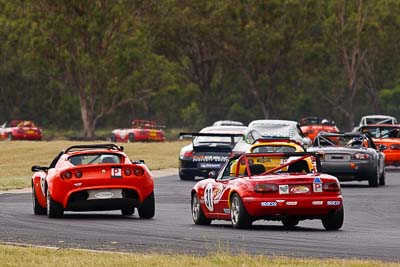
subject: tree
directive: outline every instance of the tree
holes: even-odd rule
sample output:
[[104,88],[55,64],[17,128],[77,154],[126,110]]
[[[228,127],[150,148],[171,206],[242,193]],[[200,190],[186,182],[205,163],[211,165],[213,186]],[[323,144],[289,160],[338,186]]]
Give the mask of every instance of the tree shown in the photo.
[[83,124],[85,138],[93,138],[96,125],[99,119],[113,112],[119,107],[130,102],[143,101],[156,87],[158,79],[154,79],[156,70],[151,68],[160,64],[162,59],[151,53],[144,28],[141,24],[140,18],[145,6],[139,1],[92,1],[68,0],[62,1],[41,0],[29,2],[28,13],[32,22],[31,38],[30,40],[33,50],[46,66],[51,77],[61,82],[63,89],[72,90],[79,98],[79,106]]

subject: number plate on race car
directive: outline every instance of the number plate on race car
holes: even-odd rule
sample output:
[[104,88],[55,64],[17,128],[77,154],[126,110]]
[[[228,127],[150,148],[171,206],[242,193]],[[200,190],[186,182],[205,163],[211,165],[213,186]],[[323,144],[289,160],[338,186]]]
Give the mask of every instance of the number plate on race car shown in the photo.
[[221,168],[222,164],[220,163],[199,163],[198,166],[200,168],[210,168],[217,169]]
[[111,178],[122,178],[122,169],[118,167],[112,167],[111,170]]

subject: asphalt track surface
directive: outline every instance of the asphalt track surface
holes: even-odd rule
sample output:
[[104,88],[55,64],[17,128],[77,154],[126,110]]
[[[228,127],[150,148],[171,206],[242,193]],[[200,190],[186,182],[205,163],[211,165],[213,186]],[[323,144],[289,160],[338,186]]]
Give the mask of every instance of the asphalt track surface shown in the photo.
[[338,231],[325,231],[319,220],[302,221],[295,229],[284,229],[280,222],[260,221],[255,222],[252,228],[244,230],[233,229],[228,221],[214,221],[210,226],[198,226],[193,224],[190,209],[190,190],[195,182],[183,182],[175,175],[155,179],[156,217],[150,220],[139,219],[137,214],[130,216],[121,216],[118,211],[77,213],[67,212],[62,219],[51,219],[33,214],[30,193],[11,194],[11,193],[0,194],[0,243],[14,243],[66,248],[77,248],[107,251],[136,252],[185,253],[204,255],[212,252],[248,253],[253,254],[316,257],[377,259],[391,261],[400,261],[400,170],[387,172],[387,186],[376,188],[369,188],[366,182],[342,183],[345,209],[345,220],[343,228]]

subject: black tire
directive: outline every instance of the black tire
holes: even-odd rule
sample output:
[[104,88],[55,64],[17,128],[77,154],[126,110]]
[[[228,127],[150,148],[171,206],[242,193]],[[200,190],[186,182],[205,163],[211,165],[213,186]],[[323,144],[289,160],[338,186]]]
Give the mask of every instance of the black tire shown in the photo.
[[116,142],[116,138],[115,134],[112,134],[110,138],[111,143],[112,142]]
[[14,139],[12,133],[8,133],[7,138],[10,142],[11,141]]
[[143,219],[149,219],[154,217],[155,213],[155,203],[154,192],[153,192],[143,201],[138,209],[139,217]]
[[200,225],[208,225],[213,221],[210,219],[206,218],[201,208],[200,201],[198,198],[197,193],[194,193],[192,197],[191,204],[192,217],[195,224]]
[[63,216],[64,211],[62,205],[58,203],[52,199],[49,193],[49,190],[46,191],[47,207],[47,214],[49,218],[59,218]]
[[291,228],[297,225],[298,225],[299,221],[300,220],[292,217],[286,217],[288,218],[282,219],[282,223],[284,227],[289,228]]
[[333,212],[329,213],[326,217],[322,218],[322,223],[325,229],[328,230],[338,230],[342,227],[344,219],[344,210],[342,206],[341,208]]
[[372,187],[378,187],[379,185],[379,173],[377,169],[376,172],[374,172],[370,177],[369,175],[368,182],[369,186]]
[[46,215],[47,211],[48,210],[44,207],[42,207],[38,201],[34,186],[32,184],[32,194],[33,210],[35,215]]
[[180,180],[187,181],[193,181],[195,180],[195,176],[191,175],[183,174],[179,171],[179,174]]
[[385,168],[383,168],[383,171],[379,178],[379,185],[385,186],[384,185],[386,184],[385,180],[386,174]]
[[240,229],[245,229],[250,227],[252,223],[252,221],[246,210],[240,197],[237,193],[234,193],[231,198],[231,205],[230,210],[232,226],[235,228]]
[[133,215],[135,211],[135,207],[133,206],[128,206],[130,207],[126,207],[122,209],[121,210],[122,215],[127,216]]
[[133,133],[129,133],[128,136],[128,142],[134,142],[135,141],[135,137]]

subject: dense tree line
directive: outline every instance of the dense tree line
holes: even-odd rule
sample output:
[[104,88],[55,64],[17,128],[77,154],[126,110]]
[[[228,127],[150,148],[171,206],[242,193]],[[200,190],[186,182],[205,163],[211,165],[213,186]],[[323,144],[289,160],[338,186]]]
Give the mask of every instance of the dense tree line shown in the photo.
[[342,129],[350,129],[360,116],[367,114],[386,114],[400,117],[400,2],[396,0],[273,0],[257,1],[251,0],[191,1],[171,0],[58,0],[12,1],[0,0],[0,121],[18,118],[34,119],[40,126],[59,129],[81,129],[85,137],[94,137],[96,128],[127,127],[133,118],[153,119],[170,127],[197,129],[219,119],[232,119],[247,122],[255,119],[272,118],[297,120],[304,116],[318,115],[333,118]]

